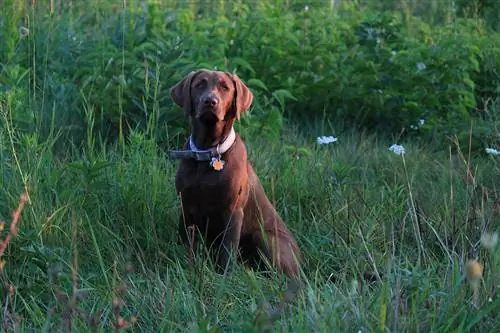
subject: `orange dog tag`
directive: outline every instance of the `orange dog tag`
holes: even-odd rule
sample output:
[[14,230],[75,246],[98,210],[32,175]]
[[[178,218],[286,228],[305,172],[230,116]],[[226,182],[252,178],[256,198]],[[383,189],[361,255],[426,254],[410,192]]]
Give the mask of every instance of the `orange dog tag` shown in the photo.
[[211,162],[210,164],[213,168],[214,170],[219,171],[223,169],[224,165],[224,161],[219,158],[217,158],[213,157]]

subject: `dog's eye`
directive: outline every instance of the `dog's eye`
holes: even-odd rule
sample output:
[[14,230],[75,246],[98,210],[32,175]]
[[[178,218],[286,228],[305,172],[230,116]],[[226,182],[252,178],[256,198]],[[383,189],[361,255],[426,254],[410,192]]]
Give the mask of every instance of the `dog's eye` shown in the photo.
[[222,84],[221,87],[222,90],[227,92],[228,90],[229,92],[229,86],[225,84]]
[[201,88],[205,86],[206,82],[205,80],[202,80],[200,81],[195,84],[195,88]]

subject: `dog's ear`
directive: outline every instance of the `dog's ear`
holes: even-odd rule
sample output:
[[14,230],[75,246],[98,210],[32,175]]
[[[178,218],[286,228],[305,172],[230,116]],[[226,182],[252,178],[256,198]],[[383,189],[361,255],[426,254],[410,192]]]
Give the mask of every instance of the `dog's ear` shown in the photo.
[[190,115],[192,111],[192,105],[190,89],[191,87],[191,82],[198,72],[199,71],[192,71],[178,83],[170,89],[170,94],[172,99],[176,104],[184,109],[186,117]]
[[235,116],[238,121],[240,118],[240,114],[245,111],[249,108],[253,100],[253,94],[250,90],[241,80],[237,75],[230,73],[227,74],[232,78],[235,88],[235,95],[233,101],[233,105]]

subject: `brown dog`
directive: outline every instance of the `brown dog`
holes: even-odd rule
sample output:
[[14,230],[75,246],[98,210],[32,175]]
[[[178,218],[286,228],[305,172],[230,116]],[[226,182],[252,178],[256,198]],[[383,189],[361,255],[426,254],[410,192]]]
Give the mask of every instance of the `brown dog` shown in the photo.
[[183,151],[170,151],[168,156],[182,159],[176,176],[176,190],[181,195],[182,211],[179,226],[180,238],[188,244],[187,229],[194,225],[204,237],[206,244],[214,253],[217,267],[226,270],[233,250],[243,261],[254,266],[262,264],[261,254],[280,271],[289,276],[298,276],[300,251],[292,235],[268,199],[258,178],[247,158],[246,148],[240,136],[234,132],[233,123],[252,103],[253,95],[246,85],[235,75],[227,72],[201,70],[191,73],[171,89],[171,96],[175,103],[184,109],[186,115],[190,117],[192,131]]

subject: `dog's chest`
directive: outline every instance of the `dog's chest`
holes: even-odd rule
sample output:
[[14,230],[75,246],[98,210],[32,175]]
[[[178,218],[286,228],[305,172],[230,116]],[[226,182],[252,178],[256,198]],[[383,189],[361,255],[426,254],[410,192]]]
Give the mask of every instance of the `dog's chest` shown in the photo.
[[182,170],[182,174],[178,174],[177,189],[181,194],[183,202],[187,209],[192,209],[204,211],[215,211],[227,208],[231,202],[232,190],[230,173],[224,169],[219,171],[213,170],[209,165],[197,164],[186,165]]

